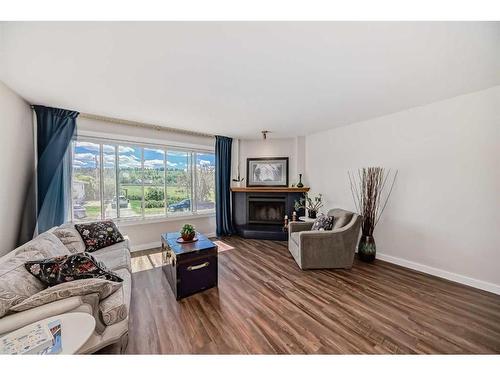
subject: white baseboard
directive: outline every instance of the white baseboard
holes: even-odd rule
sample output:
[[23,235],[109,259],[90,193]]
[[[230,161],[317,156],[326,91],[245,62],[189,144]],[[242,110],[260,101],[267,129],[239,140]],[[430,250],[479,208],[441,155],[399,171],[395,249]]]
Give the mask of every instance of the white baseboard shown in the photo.
[[[132,245],[130,251],[133,252],[139,251],[152,249],[156,248],[161,247],[161,241],[156,241],[154,242],[146,243],[144,244]],[[211,233],[207,233],[206,236],[209,238],[214,237],[216,236],[215,232]]]
[[476,288],[500,295],[500,285],[498,285],[484,281],[468,277],[440,269],[418,263],[411,261],[377,252],[377,259],[383,260],[391,263],[439,277]]

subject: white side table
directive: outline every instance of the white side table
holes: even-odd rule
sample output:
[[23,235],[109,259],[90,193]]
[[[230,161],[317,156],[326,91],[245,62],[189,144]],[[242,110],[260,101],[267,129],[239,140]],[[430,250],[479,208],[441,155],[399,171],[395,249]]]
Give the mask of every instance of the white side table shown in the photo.
[[[74,312],[53,316],[33,323],[30,325],[34,325],[38,323],[47,324],[52,321],[57,320],[61,320],[61,338],[62,350],[59,354],[75,354],[85,344],[92,334],[95,328],[96,323],[94,317],[89,314],[80,312]],[[15,335],[17,330],[7,334],[10,335]]]
[[307,216],[300,216],[299,219],[300,221],[305,222],[313,222],[316,220],[311,218],[310,218]]

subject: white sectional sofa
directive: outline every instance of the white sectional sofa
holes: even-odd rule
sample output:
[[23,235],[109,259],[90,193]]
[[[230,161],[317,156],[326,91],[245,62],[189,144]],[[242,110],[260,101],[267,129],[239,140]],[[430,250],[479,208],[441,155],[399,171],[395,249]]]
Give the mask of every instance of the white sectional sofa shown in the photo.
[[[120,288],[107,297],[100,300],[99,294],[91,292],[65,298],[23,311],[17,312],[0,308],[0,336],[39,320],[68,312],[84,312],[94,316],[96,323],[95,330],[90,338],[78,353],[91,353],[114,343],[117,351],[123,351],[127,345],[128,333],[129,311],[131,295],[131,273],[129,240],[125,237],[125,241],[116,244],[91,253],[95,258],[123,279]],[[61,255],[76,253],[84,251],[85,247],[80,236],[72,224],[64,224],[40,235],[29,242],[0,258],[0,302],[15,298],[20,295],[15,303],[21,302],[23,296],[38,292],[41,287],[38,280],[25,270],[24,263],[28,260],[36,260]]]

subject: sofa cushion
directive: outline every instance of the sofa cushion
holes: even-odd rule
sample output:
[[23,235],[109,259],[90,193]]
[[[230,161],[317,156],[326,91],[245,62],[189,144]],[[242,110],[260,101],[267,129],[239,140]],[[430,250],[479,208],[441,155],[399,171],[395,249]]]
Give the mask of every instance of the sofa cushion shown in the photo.
[[7,255],[0,259],[0,317],[4,316],[12,306],[20,303],[31,296],[39,292],[45,288],[44,284],[34,277],[25,269],[24,264],[27,260],[39,259],[43,258],[43,254],[36,251],[27,251],[17,254]]
[[68,223],[61,226],[55,229],[53,233],[66,247],[72,254],[84,252],[85,250],[85,245],[79,233],[75,228],[73,224]]
[[337,208],[335,209],[331,209],[328,213],[329,216],[334,216],[335,218],[334,222],[333,229],[337,229],[341,228],[350,223],[354,214],[354,213],[349,211]]
[[106,298],[122,287],[120,283],[102,279],[81,279],[68,282],[47,288],[35,294],[9,309],[14,312],[19,312],[40,306],[63,299],[75,296],[80,296],[94,293],[98,294],[100,300],[101,300]]
[[311,226],[311,230],[332,230],[334,220],[334,216],[327,216],[323,214],[320,214],[315,220],[312,227]]
[[46,232],[41,234],[32,240],[14,250],[15,254],[19,254],[25,252],[29,252],[36,251],[42,254],[42,257],[51,257],[70,254],[70,252],[59,239],[59,238],[50,232]]
[[122,235],[112,220],[106,220],[83,224],[75,224],[75,228],[81,236],[87,252],[92,252],[123,241],[125,240]]
[[119,282],[123,281],[116,274],[108,270],[104,264],[100,263],[88,253],[75,254],[56,257],[32,261],[25,262],[25,269],[47,286],[52,286],[66,282],[79,279],[98,278]]
[[344,215],[334,219],[333,229],[338,229],[343,227],[348,224],[351,220],[352,218],[352,214],[350,215]]
[[127,243],[126,241],[104,248],[92,253],[92,256],[98,261],[103,263],[108,269],[113,270],[117,270],[123,268],[125,268],[131,271],[130,254],[129,250],[126,245]]
[[123,280],[121,287],[109,296],[101,301],[99,305],[99,311],[100,311],[103,323],[108,326],[119,322],[127,318],[129,309],[131,292],[131,277],[129,271],[125,269],[123,269],[116,271]]

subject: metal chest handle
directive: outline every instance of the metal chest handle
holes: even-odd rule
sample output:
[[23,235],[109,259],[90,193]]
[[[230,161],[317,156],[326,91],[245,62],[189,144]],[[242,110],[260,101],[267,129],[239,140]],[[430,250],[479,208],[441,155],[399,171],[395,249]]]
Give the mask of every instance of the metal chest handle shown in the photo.
[[208,266],[209,264],[209,262],[205,262],[203,263],[198,265],[188,266],[187,269],[188,271],[192,271],[204,268]]

